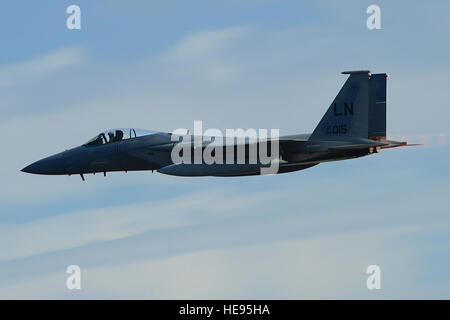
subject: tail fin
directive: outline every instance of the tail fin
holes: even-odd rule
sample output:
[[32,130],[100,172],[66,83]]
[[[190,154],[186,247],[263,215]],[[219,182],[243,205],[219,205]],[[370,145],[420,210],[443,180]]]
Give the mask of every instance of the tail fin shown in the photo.
[[386,112],[387,94],[386,85],[388,76],[385,72],[380,74],[372,74],[370,78],[370,95],[369,118],[369,129],[368,138],[374,140],[386,140]]
[[329,108],[308,140],[349,140],[355,138],[361,138],[377,140],[385,139],[386,135],[386,74],[372,74],[367,70],[359,71],[347,71],[342,74],[351,74],[345,83]]

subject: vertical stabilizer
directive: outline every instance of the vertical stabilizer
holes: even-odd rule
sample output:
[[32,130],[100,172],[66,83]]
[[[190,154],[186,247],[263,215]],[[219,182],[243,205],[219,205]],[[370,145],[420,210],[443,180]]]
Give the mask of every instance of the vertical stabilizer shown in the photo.
[[386,110],[387,94],[386,85],[388,76],[385,72],[380,74],[375,74],[371,75],[370,82],[370,98],[369,121],[369,131],[368,138],[375,140],[382,140],[386,139]]
[[308,140],[337,141],[359,138],[378,140],[384,140],[386,137],[386,82],[387,76],[385,73],[377,74],[371,74],[369,70],[362,70],[358,71],[347,71],[342,73],[350,75],[345,83]]

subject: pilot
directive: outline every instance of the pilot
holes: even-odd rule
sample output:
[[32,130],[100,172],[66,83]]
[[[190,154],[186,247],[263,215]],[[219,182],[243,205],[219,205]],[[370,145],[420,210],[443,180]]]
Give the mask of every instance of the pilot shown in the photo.
[[116,130],[116,137],[115,141],[121,141],[123,138],[123,131],[119,130]]
[[109,141],[108,142],[110,143],[115,141],[114,138],[114,133],[110,132],[108,132]]

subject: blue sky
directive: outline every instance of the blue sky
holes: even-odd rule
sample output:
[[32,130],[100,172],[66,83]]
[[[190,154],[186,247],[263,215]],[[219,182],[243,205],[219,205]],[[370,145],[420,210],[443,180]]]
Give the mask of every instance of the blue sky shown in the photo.
[[[366,27],[368,1],[188,1],[113,1],[17,1],[4,4],[0,13],[2,48],[0,55],[0,129],[3,135],[0,198],[0,297],[5,298],[333,298],[450,298],[449,197],[449,133],[450,67],[448,61],[450,45],[446,39],[450,24],[445,15],[450,6],[444,1],[416,3],[379,1],[383,29],[370,31]],[[396,149],[360,159],[324,164],[296,173],[262,177],[185,179],[144,172],[88,176],[85,183],[78,177],[49,177],[24,174],[18,170],[37,159],[83,143],[106,128],[129,127],[170,131],[182,127],[192,128],[194,120],[203,120],[205,128],[279,128],[282,135],[311,132],[346,79],[341,70],[362,69],[388,73],[388,136],[426,144],[421,147]],[[67,265],[78,264],[82,270],[82,291],[68,291],[65,286]],[[382,271],[382,290],[370,291],[365,287],[367,265],[378,264]],[[82,30],[65,29],[66,9],[71,3],[81,6]]]

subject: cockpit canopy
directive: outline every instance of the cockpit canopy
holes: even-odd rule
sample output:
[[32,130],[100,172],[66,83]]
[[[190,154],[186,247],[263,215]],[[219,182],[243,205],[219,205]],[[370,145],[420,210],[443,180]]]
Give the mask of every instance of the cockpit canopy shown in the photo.
[[111,143],[123,140],[154,134],[157,132],[155,131],[144,130],[129,128],[119,128],[115,129],[111,129],[103,132],[99,134],[83,145],[89,146],[96,145],[100,145],[108,143]]

